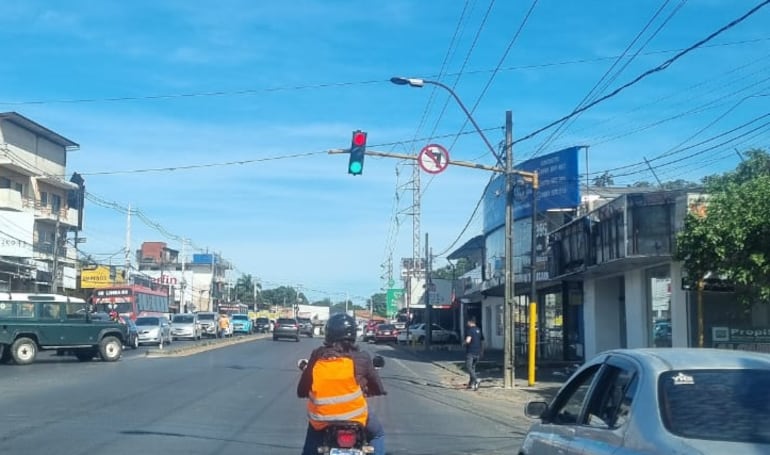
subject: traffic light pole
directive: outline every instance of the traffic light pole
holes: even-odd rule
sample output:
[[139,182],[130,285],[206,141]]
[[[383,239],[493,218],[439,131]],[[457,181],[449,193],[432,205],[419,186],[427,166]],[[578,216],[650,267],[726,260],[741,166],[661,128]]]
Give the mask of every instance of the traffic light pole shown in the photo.
[[[513,253],[513,198],[514,176],[521,176],[525,182],[531,184],[533,191],[532,197],[536,199],[539,186],[538,173],[513,169],[512,136],[512,112],[506,111],[506,160],[505,167],[497,166],[491,166],[465,161],[448,160],[448,164],[458,166],[495,172],[505,175],[506,180],[505,221],[505,234],[506,242],[504,316],[504,342],[504,387],[508,389],[513,388],[515,375],[514,348],[516,342],[515,337],[514,286]],[[417,160],[419,156],[369,150],[365,150],[364,154],[374,156],[400,159],[405,160]],[[463,109],[499,163],[500,158],[465,108]],[[350,154],[350,149],[329,149],[327,154]],[[534,371],[534,356],[530,356],[528,371]],[[534,328],[536,321],[533,319],[528,322],[530,327]],[[529,346],[530,352],[534,352],[535,346]],[[536,229],[533,216],[532,231]],[[535,380],[530,374],[530,384]],[[532,282],[533,289],[536,283]]]

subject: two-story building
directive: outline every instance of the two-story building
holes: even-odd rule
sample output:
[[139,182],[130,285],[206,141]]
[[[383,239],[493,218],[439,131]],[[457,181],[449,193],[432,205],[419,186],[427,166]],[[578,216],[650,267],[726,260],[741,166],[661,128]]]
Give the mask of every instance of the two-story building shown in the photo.
[[77,288],[76,255],[76,244],[69,234],[80,230],[82,223],[83,194],[82,179],[75,179],[78,183],[65,180],[68,153],[79,148],[78,144],[55,132],[15,112],[0,113],[0,289],[17,291],[42,292],[73,290]]

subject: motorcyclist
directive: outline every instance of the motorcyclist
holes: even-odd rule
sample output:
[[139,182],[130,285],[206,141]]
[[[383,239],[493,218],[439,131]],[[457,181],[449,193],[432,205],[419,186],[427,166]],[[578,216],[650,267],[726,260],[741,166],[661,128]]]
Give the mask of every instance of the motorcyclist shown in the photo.
[[[325,410],[312,398],[322,393],[329,397],[328,392],[318,390],[318,383],[314,389],[314,368],[318,362],[330,359],[352,359],[354,378],[364,396],[387,395],[383,383],[372,363],[372,359],[368,353],[360,350],[356,344],[356,326],[355,319],[344,313],[338,313],[330,317],[326,324],[324,345],[313,351],[303,372],[297,387],[298,398],[311,398],[308,402],[308,413],[309,423],[302,455],[317,455],[317,447],[323,443],[324,417],[331,421],[333,416],[324,416]],[[369,443],[374,449],[375,455],[384,455],[384,429],[374,413],[367,406],[364,398],[355,397],[344,404],[349,409],[359,410],[358,417],[364,417],[363,422],[369,437]]]

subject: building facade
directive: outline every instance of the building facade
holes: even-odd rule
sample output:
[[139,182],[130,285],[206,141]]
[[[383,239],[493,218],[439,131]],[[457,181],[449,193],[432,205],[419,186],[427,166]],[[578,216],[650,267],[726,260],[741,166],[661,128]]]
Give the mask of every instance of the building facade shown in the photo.
[[228,262],[222,259],[220,255],[211,253],[193,254],[191,260],[181,255],[178,250],[169,248],[165,242],[143,242],[140,248],[136,253],[136,258],[138,265],[138,272],[132,277],[133,281],[144,280],[151,286],[160,286],[168,289],[171,297],[171,312],[218,311],[219,305],[225,303],[227,283],[226,274],[232,267]]
[[79,148],[78,144],[15,112],[0,113],[0,289],[24,292],[65,292],[77,289],[77,233],[82,227],[83,190],[82,179],[75,179],[78,183],[65,180],[68,153]]

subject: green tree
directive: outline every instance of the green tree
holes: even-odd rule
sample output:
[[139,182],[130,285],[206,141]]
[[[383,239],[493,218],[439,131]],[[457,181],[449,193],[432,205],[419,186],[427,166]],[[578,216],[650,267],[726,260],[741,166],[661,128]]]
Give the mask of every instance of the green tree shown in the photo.
[[682,261],[686,272],[693,280],[700,280],[709,272],[724,276],[736,286],[739,300],[746,302],[770,300],[770,213],[767,209],[767,202],[770,198],[770,155],[761,150],[751,150],[746,153],[747,159],[731,172],[704,178],[705,189],[708,196],[705,212],[687,214],[683,231],[678,234],[675,258]]
[[614,178],[608,172],[604,172],[602,175],[598,176],[593,179],[593,185],[597,187],[608,187],[614,185]]
[[376,293],[372,294],[367,303],[372,307],[374,313],[383,317],[387,316],[387,310],[386,306],[387,302],[387,293]]
[[469,271],[474,269],[478,265],[465,258],[460,258],[455,265],[447,265],[432,271],[431,276],[434,279],[445,279],[452,280],[458,278]]
[[[261,287],[251,275],[243,274],[236,280],[235,285],[230,290],[230,295],[232,300],[236,300],[242,303],[251,304],[259,303],[259,292]],[[255,296],[256,295],[257,299],[255,302]]]
[[299,302],[305,304],[309,303],[309,301],[305,295],[290,286],[282,286],[272,289],[266,289],[262,291],[262,298],[265,304],[290,307]]

